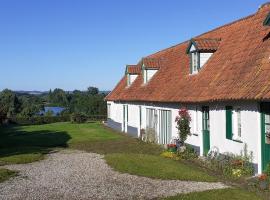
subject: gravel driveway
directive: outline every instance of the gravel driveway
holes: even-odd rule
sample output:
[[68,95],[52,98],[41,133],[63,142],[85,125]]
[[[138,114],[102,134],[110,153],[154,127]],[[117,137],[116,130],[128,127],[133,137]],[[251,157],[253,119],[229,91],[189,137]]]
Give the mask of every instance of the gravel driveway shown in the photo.
[[70,200],[81,199],[152,199],[160,197],[172,196],[181,193],[186,193],[196,191],[200,191],[227,187],[221,183],[211,183],[193,182],[169,180],[160,180],[119,173],[110,168],[103,159],[102,155],[77,151],[61,151],[48,155],[47,159],[37,162],[29,164],[13,165],[3,166],[6,168],[20,171],[20,175],[0,184],[0,199],[46,199],[50,200],[57,199],[66,199]]

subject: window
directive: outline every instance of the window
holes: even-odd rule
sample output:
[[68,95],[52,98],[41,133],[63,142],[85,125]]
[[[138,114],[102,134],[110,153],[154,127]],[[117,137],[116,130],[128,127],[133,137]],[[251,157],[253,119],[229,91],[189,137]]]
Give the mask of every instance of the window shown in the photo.
[[127,86],[130,86],[131,84],[131,78],[129,73],[127,76]]
[[111,104],[107,104],[107,118],[111,118]]
[[196,108],[193,112],[192,119],[193,125],[192,123],[193,127],[193,135],[198,136],[199,130],[199,111],[197,106]]
[[147,108],[146,111],[146,128],[151,128],[155,129],[157,120],[156,113],[155,109],[153,109]]
[[199,53],[198,52],[194,52],[192,53],[191,54],[191,62],[192,74],[195,73],[199,72],[198,71],[198,65],[199,61],[198,63],[198,57]]
[[241,141],[242,134],[241,119],[241,109],[239,108],[233,109],[233,107],[231,106],[226,106],[226,138],[232,140]]
[[159,143],[162,144],[168,144],[170,142],[172,133],[171,134],[172,124],[172,120],[171,111],[169,110],[159,110]]
[[235,134],[237,137],[237,139],[241,139],[241,110],[242,109],[238,108],[237,107],[236,112],[237,120],[236,118],[237,124],[237,134]]

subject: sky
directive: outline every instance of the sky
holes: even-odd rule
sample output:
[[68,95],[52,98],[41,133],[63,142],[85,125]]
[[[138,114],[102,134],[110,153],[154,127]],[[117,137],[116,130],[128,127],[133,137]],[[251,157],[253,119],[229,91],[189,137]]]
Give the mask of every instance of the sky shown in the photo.
[[123,75],[127,64],[137,64],[141,58],[160,50],[182,42],[209,30],[257,12],[259,6],[267,0],[228,0],[224,1],[210,0],[195,0],[191,1],[177,0],[0,0],[0,90],[7,88],[14,90],[33,90],[46,91],[50,89],[59,88],[70,91],[75,89],[84,90],[91,85],[103,90],[112,90]]

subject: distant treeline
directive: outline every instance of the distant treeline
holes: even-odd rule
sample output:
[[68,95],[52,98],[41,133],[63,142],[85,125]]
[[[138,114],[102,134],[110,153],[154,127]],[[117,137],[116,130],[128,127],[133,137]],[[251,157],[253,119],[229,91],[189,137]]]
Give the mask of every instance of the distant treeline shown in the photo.
[[[49,92],[36,95],[26,93],[16,92],[6,89],[0,92],[0,122],[6,119],[11,119],[15,117],[25,118],[29,118],[34,117],[39,115],[40,111],[43,111],[45,106],[54,106],[67,108],[59,115],[69,115],[75,113],[79,113],[87,116],[94,115],[106,115],[106,104],[103,98],[107,95],[105,93],[99,92],[99,89],[95,87],[89,87],[87,91],[82,91],[76,90],[72,92],[67,92],[61,89],[50,90]],[[44,114],[48,116],[53,114],[49,112]]]

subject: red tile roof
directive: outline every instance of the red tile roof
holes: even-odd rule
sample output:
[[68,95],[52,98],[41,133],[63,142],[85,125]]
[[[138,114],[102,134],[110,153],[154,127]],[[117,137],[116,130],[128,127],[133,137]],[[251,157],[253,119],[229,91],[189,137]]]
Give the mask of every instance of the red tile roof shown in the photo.
[[145,57],[144,59],[143,57],[140,63],[143,64],[146,69],[158,69],[163,66],[164,60],[161,58],[157,58]]
[[[146,57],[148,59],[161,60],[165,61],[153,78],[147,84],[143,84],[143,78],[141,73],[130,87],[126,87],[127,82],[125,75],[120,81],[114,89],[106,98],[106,100],[121,101],[141,101],[164,102],[203,102],[216,101],[239,100],[270,100],[270,26],[263,26],[264,21],[270,11],[270,6],[264,6],[255,14],[234,22],[215,29],[196,37],[196,41],[202,38],[221,38],[217,50],[199,72],[197,75],[189,75],[189,56],[185,53],[190,41],[184,42],[153,54]],[[203,44],[204,48],[208,45]]]
[[126,68],[126,72],[129,74],[140,74],[141,70],[141,66],[137,65],[127,65]]
[[221,39],[202,38],[195,38],[197,39],[192,39],[192,43],[194,43],[194,44],[199,51],[215,51],[217,50],[220,43]]

